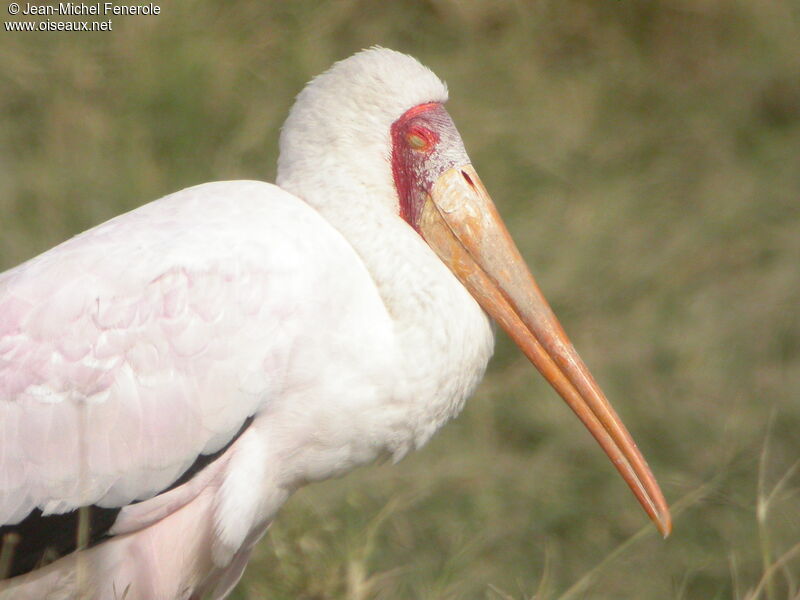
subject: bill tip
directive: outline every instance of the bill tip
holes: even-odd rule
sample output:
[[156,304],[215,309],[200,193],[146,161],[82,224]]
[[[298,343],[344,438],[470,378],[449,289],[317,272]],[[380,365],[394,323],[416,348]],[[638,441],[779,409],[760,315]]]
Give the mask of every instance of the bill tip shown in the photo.
[[659,514],[656,521],[656,525],[663,538],[666,539],[668,538],[672,531],[672,522],[670,513],[666,511]]

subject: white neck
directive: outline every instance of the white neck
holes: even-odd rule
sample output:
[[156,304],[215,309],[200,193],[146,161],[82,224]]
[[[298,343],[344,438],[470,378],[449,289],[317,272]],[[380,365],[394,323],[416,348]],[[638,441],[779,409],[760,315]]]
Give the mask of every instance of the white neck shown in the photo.
[[493,334],[489,319],[469,293],[418,234],[396,214],[386,207],[391,203],[372,198],[356,183],[345,193],[318,192],[291,179],[279,179],[278,184],[318,209],[324,218],[341,233],[359,255],[375,284],[393,323],[405,367],[398,372],[413,405],[411,426],[415,433],[413,446],[418,447],[425,443],[437,429],[459,412],[481,378],[493,350]]

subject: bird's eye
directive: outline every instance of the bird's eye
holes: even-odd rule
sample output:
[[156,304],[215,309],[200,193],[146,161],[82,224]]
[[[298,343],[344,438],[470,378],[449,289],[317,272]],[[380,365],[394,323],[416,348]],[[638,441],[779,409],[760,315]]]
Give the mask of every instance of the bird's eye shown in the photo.
[[433,132],[419,128],[414,128],[407,133],[406,140],[409,146],[413,149],[419,151],[429,151],[433,145]]

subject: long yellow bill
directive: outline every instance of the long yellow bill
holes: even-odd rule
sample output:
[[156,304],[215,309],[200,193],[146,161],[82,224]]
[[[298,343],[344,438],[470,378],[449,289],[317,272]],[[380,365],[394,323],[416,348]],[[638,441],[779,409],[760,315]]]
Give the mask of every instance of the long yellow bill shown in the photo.
[[573,347],[525,264],[482,183],[471,164],[450,169],[440,176],[426,200],[418,224],[421,234],[481,305],[502,327],[580,419],[601,446],[664,537],[671,532],[671,517],[664,497],[652,473],[629,433]]

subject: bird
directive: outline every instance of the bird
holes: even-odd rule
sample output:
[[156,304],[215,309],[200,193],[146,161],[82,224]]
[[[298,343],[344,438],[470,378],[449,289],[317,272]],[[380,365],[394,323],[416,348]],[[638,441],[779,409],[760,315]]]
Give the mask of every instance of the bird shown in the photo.
[[239,581],[253,548],[292,493],[306,484],[338,476],[382,458],[397,461],[425,444],[440,427],[458,414],[484,374],[494,346],[493,320],[504,330],[588,428],[664,536],[672,529],[668,505],[642,454],[570,342],[524,262],[468,156],[460,135],[446,108],[448,87],[430,70],[408,54],[373,46],[334,64],[300,91],[281,130],[276,183],[233,181],[205,183],[165,196],[88,230],[0,275],[0,599],[71,598],[154,600],[225,598]]

